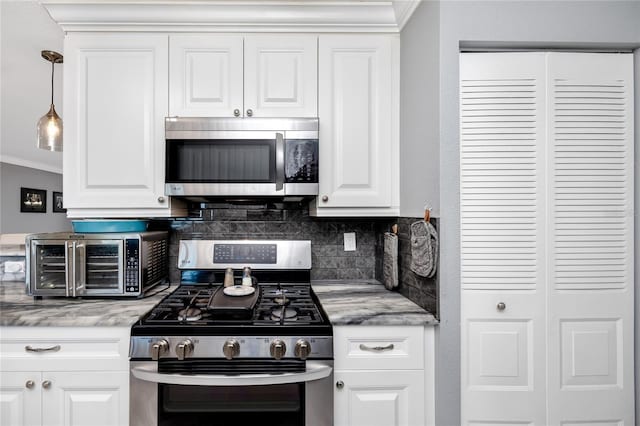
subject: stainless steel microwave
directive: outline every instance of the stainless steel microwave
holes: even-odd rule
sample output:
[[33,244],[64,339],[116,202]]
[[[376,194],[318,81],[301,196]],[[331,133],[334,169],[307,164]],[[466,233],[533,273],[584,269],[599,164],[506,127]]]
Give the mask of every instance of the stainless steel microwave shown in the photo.
[[100,233],[90,234],[54,233],[32,234],[26,237],[26,258],[27,272],[26,276],[27,294],[35,296],[61,296],[66,297],[97,296],[128,296],[139,297],[155,285],[168,282],[168,233],[164,231],[133,233]]
[[176,196],[239,196],[243,197],[284,196],[314,196],[318,194],[318,118],[200,118],[168,117],[165,122],[166,151],[165,168],[165,194]]

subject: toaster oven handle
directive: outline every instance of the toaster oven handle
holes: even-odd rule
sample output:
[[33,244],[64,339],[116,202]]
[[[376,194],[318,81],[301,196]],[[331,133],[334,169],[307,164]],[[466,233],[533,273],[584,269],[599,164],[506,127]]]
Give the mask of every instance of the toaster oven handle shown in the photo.
[[66,284],[65,293],[66,297],[70,297],[73,293],[72,289],[74,286],[75,277],[74,260],[75,246],[74,248],[75,242],[71,241],[65,241],[65,261],[66,265],[65,272],[65,286]]
[[314,381],[328,377],[332,371],[332,367],[326,364],[310,361],[306,363],[306,371],[299,373],[269,374],[227,375],[209,375],[199,374],[189,375],[157,373],[157,364],[136,366],[131,369],[131,373],[138,379],[148,382],[170,384],[200,386],[244,386],[267,385],[298,383]]
[[84,288],[86,284],[86,245],[82,243],[76,243],[74,253],[74,265],[76,270],[75,281],[73,287],[73,297],[80,296],[83,292]]
[[282,133],[276,133],[276,165],[276,191],[280,191],[284,188],[285,172],[285,157],[284,138]]

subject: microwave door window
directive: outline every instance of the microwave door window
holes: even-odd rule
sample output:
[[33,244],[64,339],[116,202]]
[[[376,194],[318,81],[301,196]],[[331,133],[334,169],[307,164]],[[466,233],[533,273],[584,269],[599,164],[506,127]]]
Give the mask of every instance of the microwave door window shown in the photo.
[[35,273],[37,278],[35,282],[37,290],[60,290],[64,291],[66,288],[66,267],[65,246],[62,242],[61,244],[55,244],[37,245],[35,249]]
[[269,183],[275,181],[275,140],[167,140],[167,181],[177,183]]

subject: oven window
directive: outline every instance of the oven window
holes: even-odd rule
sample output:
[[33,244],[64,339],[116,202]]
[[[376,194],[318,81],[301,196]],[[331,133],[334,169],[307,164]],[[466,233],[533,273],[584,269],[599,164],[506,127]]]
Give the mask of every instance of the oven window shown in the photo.
[[304,424],[304,383],[261,386],[218,386],[214,387],[202,386],[169,385],[165,384],[159,385],[159,404],[158,411],[159,426],[187,425],[192,426],[242,425],[281,426],[298,426]]
[[269,183],[275,181],[275,140],[234,140],[167,140],[166,165],[166,181],[174,183]]

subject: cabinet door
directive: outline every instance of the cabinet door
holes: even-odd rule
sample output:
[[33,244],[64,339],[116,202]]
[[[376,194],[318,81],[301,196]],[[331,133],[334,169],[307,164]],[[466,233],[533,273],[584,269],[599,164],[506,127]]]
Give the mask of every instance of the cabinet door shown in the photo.
[[397,206],[398,186],[398,75],[399,61],[397,56],[398,44],[397,38],[385,35],[326,35],[319,38],[319,114],[321,139],[319,148],[320,168],[319,196],[318,209],[334,207],[353,207],[386,208]]
[[236,109],[242,115],[243,107],[243,36],[197,35],[171,35],[169,39],[169,115],[189,117],[233,117]]
[[43,379],[51,383],[49,388],[43,390],[43,426],[126,426],[129,422],[129,372],[44,372]]
[[164,196],[164,121],[167,111],[168,58],[167,36],[143,34],[69,34],[65,41],[65,56],[64,95],[65,113],[64,182],[65,208],[167,208],[168,202]]
[[244,43],[245,60],[244,73],[244,116],[267,117],[317,117],[317,37],[313,35],[260,35],[246,37]]
[[408,426],[423,425],[425,417],[424,408],[424,372],[420,370],[413,371],[409,370],[401,371],[392,370],[384,371],[338,371],[333,374],[336,383],[341,382],[345,385],[334,392],[334,425],[339,426]]
[[23,426],[35,426],[41,424],[41,372],[0,372],[0,425]]

